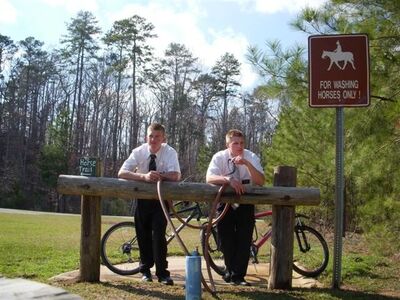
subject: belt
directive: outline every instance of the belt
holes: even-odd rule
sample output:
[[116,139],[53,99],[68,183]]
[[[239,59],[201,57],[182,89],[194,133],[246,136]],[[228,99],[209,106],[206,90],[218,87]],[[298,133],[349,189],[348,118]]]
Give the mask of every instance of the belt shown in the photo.
[[242,180],[242,184],[250,184],[250,180],[248,179],[244,180]]

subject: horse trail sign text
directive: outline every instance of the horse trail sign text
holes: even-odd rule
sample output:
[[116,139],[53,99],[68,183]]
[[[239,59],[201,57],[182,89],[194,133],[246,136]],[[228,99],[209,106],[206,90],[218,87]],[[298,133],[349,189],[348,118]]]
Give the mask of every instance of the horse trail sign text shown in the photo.
[[309,103],[310,107],[363,107],[369,105],[369,58],[368,37],[364,34],[350,34],[346,35],[320,35],[310,36],[308,40],[309,54]]
[[96,158],[84,157],[83,157],[79,159],[79,167],[80,175],[83,176],[95,177],[96,175],[96,170],[97,162]]

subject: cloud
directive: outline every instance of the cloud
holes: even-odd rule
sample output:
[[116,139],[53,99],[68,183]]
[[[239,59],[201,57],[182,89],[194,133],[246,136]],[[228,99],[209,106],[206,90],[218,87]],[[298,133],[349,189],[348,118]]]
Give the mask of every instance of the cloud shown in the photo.
[[[135,14],[145,18],[147,22],[152,23],[155,27],[154,33],[157,33],[157,38],[149,42],[155,47],[157,55],[161,56],[169,43],[174,42],[184,44],[188,47],[196,41],[203,40],[203,35],[198,27],[197,22],[198,15],[195,11],[183,10],[179,10],[173,5],[164,5],[155,1],[151,1],[148,5],[132,4],[127,5],[117,13],[114,13],[108,16],[111,22],[125,18],[131,17]],[[176,0],[171,3],[177,2]]]
[[260,13],[271,14],[282,12],[288,12],[294,14],[298,12],[306,6],[316,8],[321,6],[329,0],[221,0],[228,2],[236,3],[245,10],[256,11]]
[[205,12],[198,6],[196,1],[185,2],[185,7],[179,5],[182,1],[176,0],[165,5],[160,2],[152,1],[149,5],[129,4],[117,13],[108,16],[111,23],[116,20],[129,17],[135,14],[140,15],[155,26],[155,32],[158,37],[149,42],[155,49],[157,56],[163,56],[167,47],[171,42],[183,44],[189,49],[194,56],[199,58],[199,63],[207,69],[204,71],[209,71],[219,58],[226,52],[232,53],[241,63],[242,79],[242,87],[247,88],[253,85],[257,76],[246,63],[245,56],[249,43],[246,37],[242,34],[234,31],[228,27],[218,30],[214,28],[200,28],[199,22],[201,17],[205,16]]
[[98,7],[97,0],[39,0],[42,2],[47,5],[57,7],[61,7],[65,9],[70,13],[76,13],[81,10],[88,11],[95,13],[98,11]]
[[7,0],[0,0],[0,8],[1,6],[0,13],[0,23],[7,24],[11,24],[16,22],[17,18],[17,11],[11,3]]
[[317,8],[323,5],[328,0],[278,0],[280,1],[274,0],[255,0],[256,10],[263,13],[275,13],[283,11],[286,11],[290,13],[296,13],[306,6],[310,7]]
[[251,66],[246,61],[245,57],[249,43],[246,37],[242,34],[235,32],[232,29],[228,28],[222,31],[212,31],[213,40],[211,44],[205,45],[204,50],[207,55],[208,61],[206,61],[206,65],[212,66],[221,56],[227,52],[231,53],[238,59],[241,64],[241,77],[240,81],[243,89],[247,89],[253,86],[258,77],[253,71]]

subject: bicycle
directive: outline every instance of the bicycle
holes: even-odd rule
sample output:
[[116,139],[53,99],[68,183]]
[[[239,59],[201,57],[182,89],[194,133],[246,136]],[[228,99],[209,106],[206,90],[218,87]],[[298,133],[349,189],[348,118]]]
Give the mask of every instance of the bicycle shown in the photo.
[[[133,221],[124,221],[113,225],[105,232],[101,240],[101,250],[100,252],[103,263],[112,271],[120,275],[133,275],[139,273],[139,250],[136,236],[135,225]],[[191,220],[196,219],[199,223],[201,218],[205,216],[198,202],[191,203],[183,201],[174,203],[174,209],[179,216],[187,215],[178,228],[176,228],[177,233],[187,226]],[[166,233],[167,245],[174,239],[175,235]],[[170,216],[174,216],[174,214],[170,212]]]
[[[302,214],[296,214],[295,218],[294,235],[295,233],[293,259],[293,269],[298,273],[307,277],[317,277],[326,269],[329,258],[329,251],[328,246],[324,238],[318,231],[304,223],[303,219],[308,219],[308,217]],[[251,262],[255,264],[259,264],[258,255],[260,249],[270,238],[272,234],[271,222],[269,222],[272,215],[272,210],[260,212],[255,214],[256,221],[254,226],[253,241],[250,250],[250,254]],[[225,273],[225,268],[222,253],[219,246],[217,229],[214,225],[211,230],[208,242],[209,256],[209,262],[212,269],[222,277]],[[205,250],[206,233],[204,229],[201,232],[201,240],[203,253]],[[260,226],[267,227],[263,229],[263,233],[259,239],[259,231]],[[270,218],[263,222],[261,220],[265,217]]]

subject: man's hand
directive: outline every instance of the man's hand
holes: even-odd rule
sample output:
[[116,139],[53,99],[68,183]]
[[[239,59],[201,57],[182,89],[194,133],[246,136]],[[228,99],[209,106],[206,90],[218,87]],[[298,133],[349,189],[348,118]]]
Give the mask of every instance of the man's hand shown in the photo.
[[145,175],[145,181],[148,182],[155,182],[160,181],[162,180],[162,176],[160,172],[156,171],[150,171],[146,174]]
[[262,186],[264,184],[265,180],[265,175],[254,167],[250,161],[246,160],[243,156],[239,155],[231,159],[231,161],[236,165],[245,165],[250,173],[251,179],[253,183],[254,184]]
[[243,184],[238,180],[232,177],[229,179],[229,183],[231,187],[235,190],[236,194],[240,195],[245,193],[245,188]]
[[248,163],[248,161],[241,156],[240,155],[238,156],[233,157],[231,161],[233,161],[231,162],[237,165],[247,165]]

